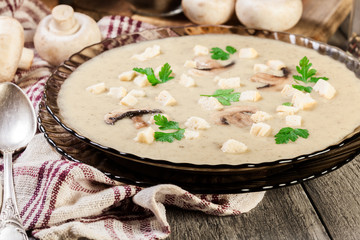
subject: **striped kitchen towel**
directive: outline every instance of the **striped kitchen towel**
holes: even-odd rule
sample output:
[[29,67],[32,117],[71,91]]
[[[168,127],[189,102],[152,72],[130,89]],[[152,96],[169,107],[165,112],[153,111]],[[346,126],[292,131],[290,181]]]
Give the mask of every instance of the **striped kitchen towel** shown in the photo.
[[[35,237],[39,239],[77,239],[81,237],[98,240],[125,239],[160,239],[169,236],[171,229],[166,219],[165,206],[172,205],[188,210],[197,210],[217,216],[236,215],[251,210],[263,199],[264,192],[241,194],[206,194],[198,195],[190,193],[174,185],[165,184],[146,188],[125,184],[111,179],[97,169],[82,163],[69,161],[55,151],[47,142],[42,134],[38,133],[33,139],[25,150],[16,160],[14,164],[15,189],[21,218],[27,230]],[[13,16],[21,22],[25,30],[25,47],[34,48],[32,40],[37,23],[50,12],[42,3],[36,0],[7,0],[0,2],[0,15]],[[17,72],[14,81],[25,90],[37,111],[43,92],[44,85],[54,68],[39,57],[35,51],[35,58],[30,70]],[[102,18],[98,23],[104,38],[139,31],[154,27],[150,25],[123,16],[110,16]]]

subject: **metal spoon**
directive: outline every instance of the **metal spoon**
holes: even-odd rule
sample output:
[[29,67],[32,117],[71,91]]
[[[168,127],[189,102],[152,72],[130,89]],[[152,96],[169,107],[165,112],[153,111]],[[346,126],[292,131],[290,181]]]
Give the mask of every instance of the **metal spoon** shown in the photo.
[[12,165],[12,155],[14,151],[27,145],[33,137],[36,131],[36,117],[33,106],[22,90],[14,84],[8,82],[0,84],[0,150],[3,154],[4,164],[4,190],[2,206],[0,217],[0,240],[5,239],[28,239],[19,214],[17,206],[13,182]]

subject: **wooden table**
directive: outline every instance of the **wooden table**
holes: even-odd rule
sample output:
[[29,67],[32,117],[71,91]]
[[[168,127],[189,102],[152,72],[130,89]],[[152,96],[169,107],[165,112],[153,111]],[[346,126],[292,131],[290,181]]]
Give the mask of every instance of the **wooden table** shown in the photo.
[[[301,19],[297,25],[288,31],[294,33],[304,35],[326,43],[329,39],[336,31],[340,25],[349,14],[352,6],[352,0],[303,0],[303,13]],[[104,4],[104,0],[42,0],[48,6],[51,8],[57,5],[59,2],[71,4],[75,10],[89,15],[97,20],[106,15],[118,15],[129,16],[135,19],[159,26],[171,26],[188,25],[193,24],[182,14],[177,16],[166,18],[162,18],[148,17],[135,14],[130,10],[130,4],[124,0],[105,0],[106,4]],[[241,25],[234,14],[234,17],[228,22],[225,24],[237,25]]]
[[[237,216],[222,217],[210,216],[199,212],[187,211],[175,208],[169,208],[167,214],[172,233],[168,239],[206,240],[211,239],[337,239],[360,239],[360,155],[356,159],[337,170],[322,177],[289,187],[271,190],[267,192],[262,202],[254,209],[247,213]],[[301,34],[326,42],[329,38],[333,34],[349,13],[351,8],[351,0],[304,0],[304,13],[300,22],[290,32]],[[71,2],[75,3],[75,10],[87,13],[97,19],[104,15],[114,14],[125,15],[157,25],[181,25],[190,24],[183,15],[166,19],[145,17],[132,14],[127,3],[117,0],[106,0],[107,5],[101,4],[105,1],[95,1],[76,0]],[[57,0],[42,0],[50,7],[57,5]]]

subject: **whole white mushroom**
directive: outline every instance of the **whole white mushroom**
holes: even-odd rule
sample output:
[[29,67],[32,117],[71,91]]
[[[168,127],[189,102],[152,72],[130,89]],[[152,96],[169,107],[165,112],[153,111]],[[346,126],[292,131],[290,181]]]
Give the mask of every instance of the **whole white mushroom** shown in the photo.
[[230,19],[234,12],[235,4],[235,0],[182,0],[182,5],[183,11],[185,15],[188,19],[194,23],[199,24],[222,24],[226,22]]
[[284,31],[289,29],[296,25],[296,23],[300,20],[302,13],[303,9],[303,5],[301,0],[237,0],[235,8],[236,14],[241,23],[243,23],[246,27],[262,29],[270,30],[275,31]]
[[34,38],[34,46],[41,58],[53,65],[58,65],[75,53],[87,46],[101,41],[101,33],[97,24],[93,19],[86,15],[81,13],[75,12],[71,6],[67,5],[58,5],[52,9],[52,14],[42,19],[38,25]]

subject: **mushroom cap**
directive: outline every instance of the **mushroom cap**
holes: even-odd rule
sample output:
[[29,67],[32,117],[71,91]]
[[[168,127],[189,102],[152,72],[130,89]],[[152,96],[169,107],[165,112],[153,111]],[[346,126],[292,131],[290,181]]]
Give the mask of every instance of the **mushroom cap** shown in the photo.
[[24,44],[24,31],[22,25],[15,19],[11,17],[4,16],[0,16],[0,77],[0,82],[10,81],[14,78],[21,56]]
[[274,31],[284,31],[289,29],[296,25],[296,24],[300,19],[302,14],[303,8],[302,0],[237,0],[235,8],[236,14],[241,23],[242,23],[247,27],[260,29],[264,29]]
[[226,22],[230,19],[234,12],[235,0],[182,0],[182,8],[185,15],[188,19],[197,24],[222,24]]
[[52,20],[52,15],[47,16],[41,20],[37,28],[36,32],[34,36],[34,44],[37,51],[41,58],[53,65],[58,65],[75,53],[87,46],[101,41],[101,33],[98,26],[94,20],[87,15],[75,12],[74,17],[79,25],[78,30],[73,33],[69,34],[63,34],[57,31],[53,31],[49,27],[50,23]]

